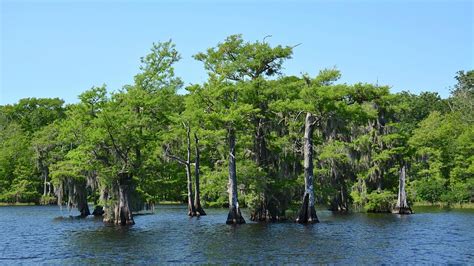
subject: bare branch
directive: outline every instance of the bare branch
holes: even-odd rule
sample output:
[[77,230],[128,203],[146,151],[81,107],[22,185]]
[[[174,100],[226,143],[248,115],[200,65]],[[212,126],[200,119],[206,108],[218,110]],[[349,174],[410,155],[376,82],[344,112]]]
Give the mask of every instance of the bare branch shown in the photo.
[[166,145],[165,154],[165,156],[176,161],[181,164],[185,165],[189,165],[189,162],[188,162],[181,158],[174,155],[169,152],[170,148],[169,145]]

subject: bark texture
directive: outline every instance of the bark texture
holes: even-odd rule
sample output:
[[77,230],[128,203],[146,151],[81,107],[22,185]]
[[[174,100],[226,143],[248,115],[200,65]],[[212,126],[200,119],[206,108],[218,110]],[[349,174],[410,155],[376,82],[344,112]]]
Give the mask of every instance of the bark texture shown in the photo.
[[229,224],[241,224],[246,223],[240,211],[238,201],[237,180],[236,169],[235,150],[235,146],[236,138],[234,129],[228,129],[229,151],[229,212],[228,217],[226,223]]
[[399,179],[399,189],[397,203],[393,211],[393,213],[404,214],[412,214],[413,212],[411,208],[409,206],[407,202],[406,192],[405,188],[406,178],[406,164],[403,164],[400,170]]
[[305,186],[305,190],[303,198],[303,203],[297,218],[296,221],[299,223],[318,223],[319,221],[316,214],[315,206],[314,189],[314,176],[313,171],[314,167],[313,162],[313,145],[312,140],[315,123],[316,123],[315,118],[311,113],[307,113],[305,120],[304,145],[304,168]]
[[123,172],[125,173],[119,173],[119,177],[116,184],[113,189],[115,196],[115,201],[113,206],[106,208],[106,212],[104,218],[104,222],[109,223],[113,223],[117,225],[133,225],[134,223],[132,212],[130,205],[130,196],[132,189],[132,178],[129,173]]

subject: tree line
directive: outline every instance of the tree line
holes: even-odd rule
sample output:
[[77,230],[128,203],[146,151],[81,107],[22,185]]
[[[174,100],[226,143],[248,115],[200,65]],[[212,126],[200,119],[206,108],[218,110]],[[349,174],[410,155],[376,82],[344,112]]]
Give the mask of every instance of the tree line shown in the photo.
[[[180,60],[180,55],[171,41],[153,44],[150,53],[141,58],[140,72],[134,76],[134,82],[115,91],[108,91],[105,85],[92,88],[80,94],[78,103],[68,104],[57,98],[25,98],[14,104],[0,106],[0,203],[33,202],[40,204],[58,203],[77,208],[82,216],[91,215],[87,202],[94,202],[93,214],[103,216],[104,222],[126,225],[134,223],[133,213],[163,201],[187,202],[189,216],[205,215],[204,207],[229,207],[227,224],[245,223],[240,207],[247,207],[253,221],[276,221],[290,218],[302,223],[318,222],[315,204],[322,204],[332,211],[342,212],[355,211],[411,213],[410,204],[419,201],[434,203],[468,203],[474,201],[474,118],[473,113],[474,71],[459,71],[449,99],[441,99],[437,93],[423,92],[417,95],[408,92],[390,93],[390,87],[366,83],[347,84],[339,82],[341,74],[337,69],[322,69],[315,78],[308,75],[288,76],[282,73],[284,63],[292,57],[295,46],[272,46],[265,41],[246,42],[241,35],[231,35],[215,46],[195,55],[195,59],[201,62],[209,75],[205,83],[186,86],[174,72],[174,64]],[[178,94],[183,88],[188,93]]]

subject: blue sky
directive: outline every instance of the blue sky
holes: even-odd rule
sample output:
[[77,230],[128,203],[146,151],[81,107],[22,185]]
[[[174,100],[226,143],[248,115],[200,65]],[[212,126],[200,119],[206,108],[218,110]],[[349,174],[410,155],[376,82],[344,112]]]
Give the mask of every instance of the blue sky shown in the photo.
[[391,86],[393,92],[409,90],[415,93],[422,91],[437,91],[444,97],[449,96],[449,88],[455,83],[454,76],[456,71],[474,69],[474,1],[258,1],[205,1],[200,3],[188,1],[81,1],[1,0],[1,38],[0,104],[9,104],[26,97],[61,97],[67,102],[76,102],[78,94],[95,85],[107,84],[109,89],[114,90],[132,82],[134,74],[138,73],[139,58],[147,53],[152,43],[172,39],[176,44],[183,58],[176,66],[176,72],[187,84],[203,82],[207,76],[201,64],[192,59],[192,55],[216,44],[230,34],[241,33],[247,41],[261,40],[267,35],[273,35],[268,41],[273,44],[295,45],[301,43],[294,51],[294,57],[285,64],[284,74],[297,75],[304,72],[314,76],[320,69],[335,66],[342,71],[342,82],[372,82]]

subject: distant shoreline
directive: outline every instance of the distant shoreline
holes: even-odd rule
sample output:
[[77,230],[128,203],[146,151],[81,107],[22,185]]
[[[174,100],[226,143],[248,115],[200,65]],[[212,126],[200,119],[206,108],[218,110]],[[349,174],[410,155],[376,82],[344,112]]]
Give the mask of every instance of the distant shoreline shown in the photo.
[[445,208],[450,209],[474,209],[474,203],[465,203],[461,204],[457,203],[453,204],[449,204],[442,202],[433,203],[423,202],[415,202],[413,206],[414,207],[433,207],[443,209]]

